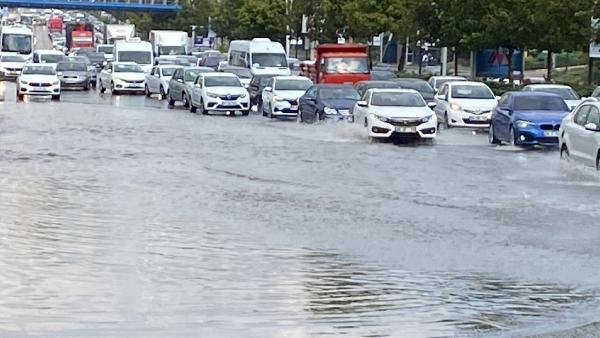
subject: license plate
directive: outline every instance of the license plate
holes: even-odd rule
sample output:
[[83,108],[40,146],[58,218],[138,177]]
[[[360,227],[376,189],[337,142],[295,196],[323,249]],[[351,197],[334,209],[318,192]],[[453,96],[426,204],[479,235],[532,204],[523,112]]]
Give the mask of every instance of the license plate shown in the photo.
[[290,108],[290,110],[298,110],[298,106],[294,105],[293,104]]
[[416,127],[395,127],[395,131],[397,132],[404,133],[416,133]]
[[129,87],[138,88],[142,87],[142,84],[130,84]]
[[230,107],[235,106],[237,106],[237,102],[235,101],[223,101],[222,104],[224,106]]
[[558,131],[545,131],[544,134],[545,137],[558,137]]
[[478,115],[480,116],[471,116],[470,119],[476,121],[483,121],[487,120],[487,117],[482,115]]

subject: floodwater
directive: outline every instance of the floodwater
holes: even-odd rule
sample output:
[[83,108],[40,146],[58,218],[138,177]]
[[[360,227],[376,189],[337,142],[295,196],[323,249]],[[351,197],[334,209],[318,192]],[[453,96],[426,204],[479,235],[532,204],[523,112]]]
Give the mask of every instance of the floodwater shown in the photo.
[[179,109],[167,110],[164,102],[139,96],[113,97],[96,93],[64,93],[61,102],[14,102],[14,85],[7,84],[6,101],[0,105],[0,337],[416,337],[523,335],[537,333],[597,320],[600,259],[600,177],[593,169],[561,164],[555,151],[528,151],[487,145],[487,137],[464,130],[446,130],[433,145],[370,144],[348,123],[307,126],[287,121],[273,121],[254,115],[247,117],[202,116]]

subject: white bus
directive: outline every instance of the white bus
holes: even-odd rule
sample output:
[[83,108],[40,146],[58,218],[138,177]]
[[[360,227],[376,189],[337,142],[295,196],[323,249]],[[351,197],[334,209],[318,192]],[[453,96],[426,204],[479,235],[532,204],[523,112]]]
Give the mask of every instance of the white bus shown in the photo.
[[0,31],[1,54],[6,55],[19,55],[27,59],[31,59],[33,52],[35,41],[32,30],[26,27],[18,26],[3,26]]
[[235,40],[230,43],[228,55],[228,63],[233,66],[249,68],[253,74],[290,75],[290,70],[287,63],[287,56],[283,46],[277,42],[273,42],[267,38],[255,38],[252,40]]
[[148,42],[137,39],[133,39],[129,40],[121,40],[115,41],[113,52],[113,62],[135,62],[148,74],[154,65],[154,59],[152,45]]

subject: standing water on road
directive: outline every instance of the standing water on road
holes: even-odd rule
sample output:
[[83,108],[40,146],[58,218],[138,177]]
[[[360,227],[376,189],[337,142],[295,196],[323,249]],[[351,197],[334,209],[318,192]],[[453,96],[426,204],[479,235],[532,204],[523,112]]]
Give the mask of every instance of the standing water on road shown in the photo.
[[122,98],[123,107],[116,109],[114,100],[100,98],[91,102],[74,94],[60,102],[3,103],[0,120],[0,337],[317,337],[333,335],[352,337],[434,337],[475,334],[490,335],[518,330],[535,333],[552,323],[582,320],[577,314],[598,304],[595,287],[600,283],[597,218],[600,183],[592,173],[560,167],[554,153],[501,151],[484,145],[485,136],[450,130],[433,146],[417,147],[366,143],[346,126],[304,126],[252,116],[247,119],[192,115],[182,110],[133,109],[140,97]]

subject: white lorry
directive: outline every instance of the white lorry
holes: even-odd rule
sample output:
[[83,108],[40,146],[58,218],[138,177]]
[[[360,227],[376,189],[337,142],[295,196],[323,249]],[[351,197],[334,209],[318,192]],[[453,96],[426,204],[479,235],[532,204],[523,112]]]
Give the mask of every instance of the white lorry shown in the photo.
[[104,44],[113,44],[119,40],[127,40],[135,37],[135,25],[131,24],[106,24],[104,28]]
[[188,55],[188,36],[187,32],[181,31],[154,30],[149,32],[149,40],[152,45],[153,51],[155,56],[165,56]]

